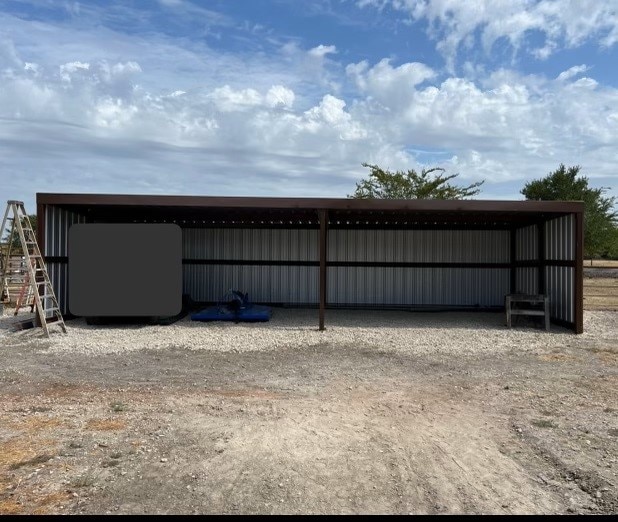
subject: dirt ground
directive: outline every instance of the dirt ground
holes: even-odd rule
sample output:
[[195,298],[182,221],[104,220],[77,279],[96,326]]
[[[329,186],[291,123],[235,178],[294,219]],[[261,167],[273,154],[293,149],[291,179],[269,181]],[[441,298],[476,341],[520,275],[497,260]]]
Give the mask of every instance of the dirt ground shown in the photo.
[[566,334],[563,347],[531,352],[514,345],[509,352],[496,355],[409,355],[356,346],[295,346],[268,352],[222,353],[192,351],[181,348],[139,351],[110,355],[52,354],[34,344],[0,346],[0,513],[117,514],[271,514],[284,513],[490,514],[618,513],[618,344],[615,337],[583,343]]

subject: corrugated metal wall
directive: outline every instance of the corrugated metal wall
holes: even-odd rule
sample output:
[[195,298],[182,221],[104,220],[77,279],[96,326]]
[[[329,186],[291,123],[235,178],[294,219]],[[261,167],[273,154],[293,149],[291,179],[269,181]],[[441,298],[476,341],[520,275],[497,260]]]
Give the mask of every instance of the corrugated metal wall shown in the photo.
[[[397,305],[420,304],[424,305],[497,306],[502,304],[509,285],[509,269],[465,268],[338,267],[328,267],[327,296],[329,304]],[[391,230],[348,230],[334,229],[329,231],[328,262],[424,262],[509,263],[509,231]],[[318,266],[268,266],[186,263],[184,267],[184,291],[197,301],[216,301],[230,288],[247,291],[253,301],[318,304]],[[183,259],[188,260],[233,260],[318,262],[318,231],[297,229],[183,229]]]
[[[185,260],[183,282],[184,291],[197,301],[216,301],[231,288],[246,291],[254,301],[296,304],[317,304],[319,299],[318,230],[292,229],[201,229],[183,229],[183,256]],[[503,306],[504,294],[509,293],[509,268],[388,267],[330,266],[327,278],[327,299],[329,304]],[[510,232],[506,230],[358,230],[330,229],[328,237],[328,262],[343,263],[510,263]],[[570,215],[548,221],[545,226],[546,289],[551,299],[552,317],[574,323],[575,269],[571,266],[557,266],[551,262],[575,261],[575,215]],[[68,237],[71,224],[87,222],[84,216],[49,205],[45,209],[44,252],[48,258],[66,258],[68,254]],[[47,267],[63,312],[68,313],[68,267],[64,259],[47,260]],[[516,230],[516,261],[538,260],[538,238],[536,225]],[[517,267],[516,284],[518,291],[536,293],[538,281],[537,267]],[[261,264],[234,264],[242,260],[260,262]]]
[[224,260],[297,261],[318,261],[319,257],[318,248],[318,230],[294,229],[210,229],[206,228],[198,229],[184,228],[183,233],[183,258],[207,260],[220,259]]
[[[230,288],[248,292],[251,301],[296,304],[316,304],[318,300],[318,280],[319,268],[315,266],[287,266],[208,264],[185,264],[183,272],[183,291],[197,301],[218,301]],[[183,260],[222,260],[314,262],[318,263],[318,231],[301,229],[183,229]]]
[[[538,258],[538,232],[536,224],[516,230],[516,240],[515,259],[518,261],[536,261]],[[534,267],[518,267],[516,270],[516,284],[515,293],[523,293],[536,294],[538,282],[538,268]]]
[[[575,322],[574,298],[575,280],[575,268],[566,266],[547,266],[545,270],[546,288],[550,298],[551,315],[555,318],[570,322]],[[575,246],[575,215],[569,215],[548,221],[545,225],[545,256],[547,261],[572,261],[576,259]]]
[[[67,258],[68,254],[68,240],[69,230],[72,225],[76,223],[83,223],[86,221],[84,216],[50,205],[45,206],[45,234],[43,250],[46,256]],[[63,261],[48,261],[45,263],[63,315],[68,313],[68,264]]]
[[46,256],[61,257],[68,256],[68,239],[70,226],[76,223],[85,223],[85,218],[77,213],[68,211],[54,206],[47,205],[45,213],[45,227],[46,229],[44,249]]
[[[463,268],[331,267],[328,272],[328,300],[330,304],[444,305],[467,306],[501,306],[509,286],[509,270],[501,268]],[[336,230],[329,230],[328,261],[343,262],[396,262],[509,263],[509,231],[459,230]]]
[[331,267],[328,272],[328,304],[400,305],[489,306],[502,306],[509,286],[509,269],[469,268],[400,268],[378,267]]
[[334,229],[329,231],[328,244],[328,261],[407,262],[467,262],[490,263],[506,263],[510,262],[509,245],[509,232],[505,230],[356,230]]

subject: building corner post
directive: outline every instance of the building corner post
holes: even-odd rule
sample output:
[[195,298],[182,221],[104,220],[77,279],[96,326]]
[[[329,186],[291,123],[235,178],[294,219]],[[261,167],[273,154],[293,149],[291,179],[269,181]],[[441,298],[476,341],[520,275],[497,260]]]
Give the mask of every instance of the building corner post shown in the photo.
[[327,275],[326,271],[327,249],[327,240],[328,210],[319,210],[320,229],[319,236],[319,330],[321,331],[325,330],[324,322],[325,308],[327,299],[326,295],[327,287]]

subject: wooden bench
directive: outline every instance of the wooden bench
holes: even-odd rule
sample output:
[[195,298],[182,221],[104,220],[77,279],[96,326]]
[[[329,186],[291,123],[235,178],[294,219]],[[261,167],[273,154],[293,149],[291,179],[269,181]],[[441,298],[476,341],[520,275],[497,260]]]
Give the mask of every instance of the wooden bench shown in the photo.
[[[507,325],[508,329],[512,327],[512,315],[544,316],[545,326],[545,330],[550,331],[550,325],[549,296],[541,294],[507,294],[505,297],[505,306]],[[518,309],[517,305],[524,303],[528,306]]]

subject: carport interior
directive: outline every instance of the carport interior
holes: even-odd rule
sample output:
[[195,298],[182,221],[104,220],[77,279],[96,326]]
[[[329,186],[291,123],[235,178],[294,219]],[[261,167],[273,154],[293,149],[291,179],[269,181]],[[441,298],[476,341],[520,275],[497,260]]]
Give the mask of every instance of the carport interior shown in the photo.
[[[423,309],[434,308],[483,310],[503,307],[505,294],[518,292],[550,294],[552,321],[579,332],[583,330],[582,291],[581,246],[583,210],[580,202],[377,200],[298,198],[250,198],[60,194],[37,194],[41,239],[48,264],[66,265],[66,232],[72,223],[177,223],[183,230],[184,289],[196,302],[216,302],[229,287],[247,291],[254,302],[296,306],[318,306],[320,329],[325,327],[325,310],[330,307]],[[62,286],[62,270],[57,270],[56,284]]]

